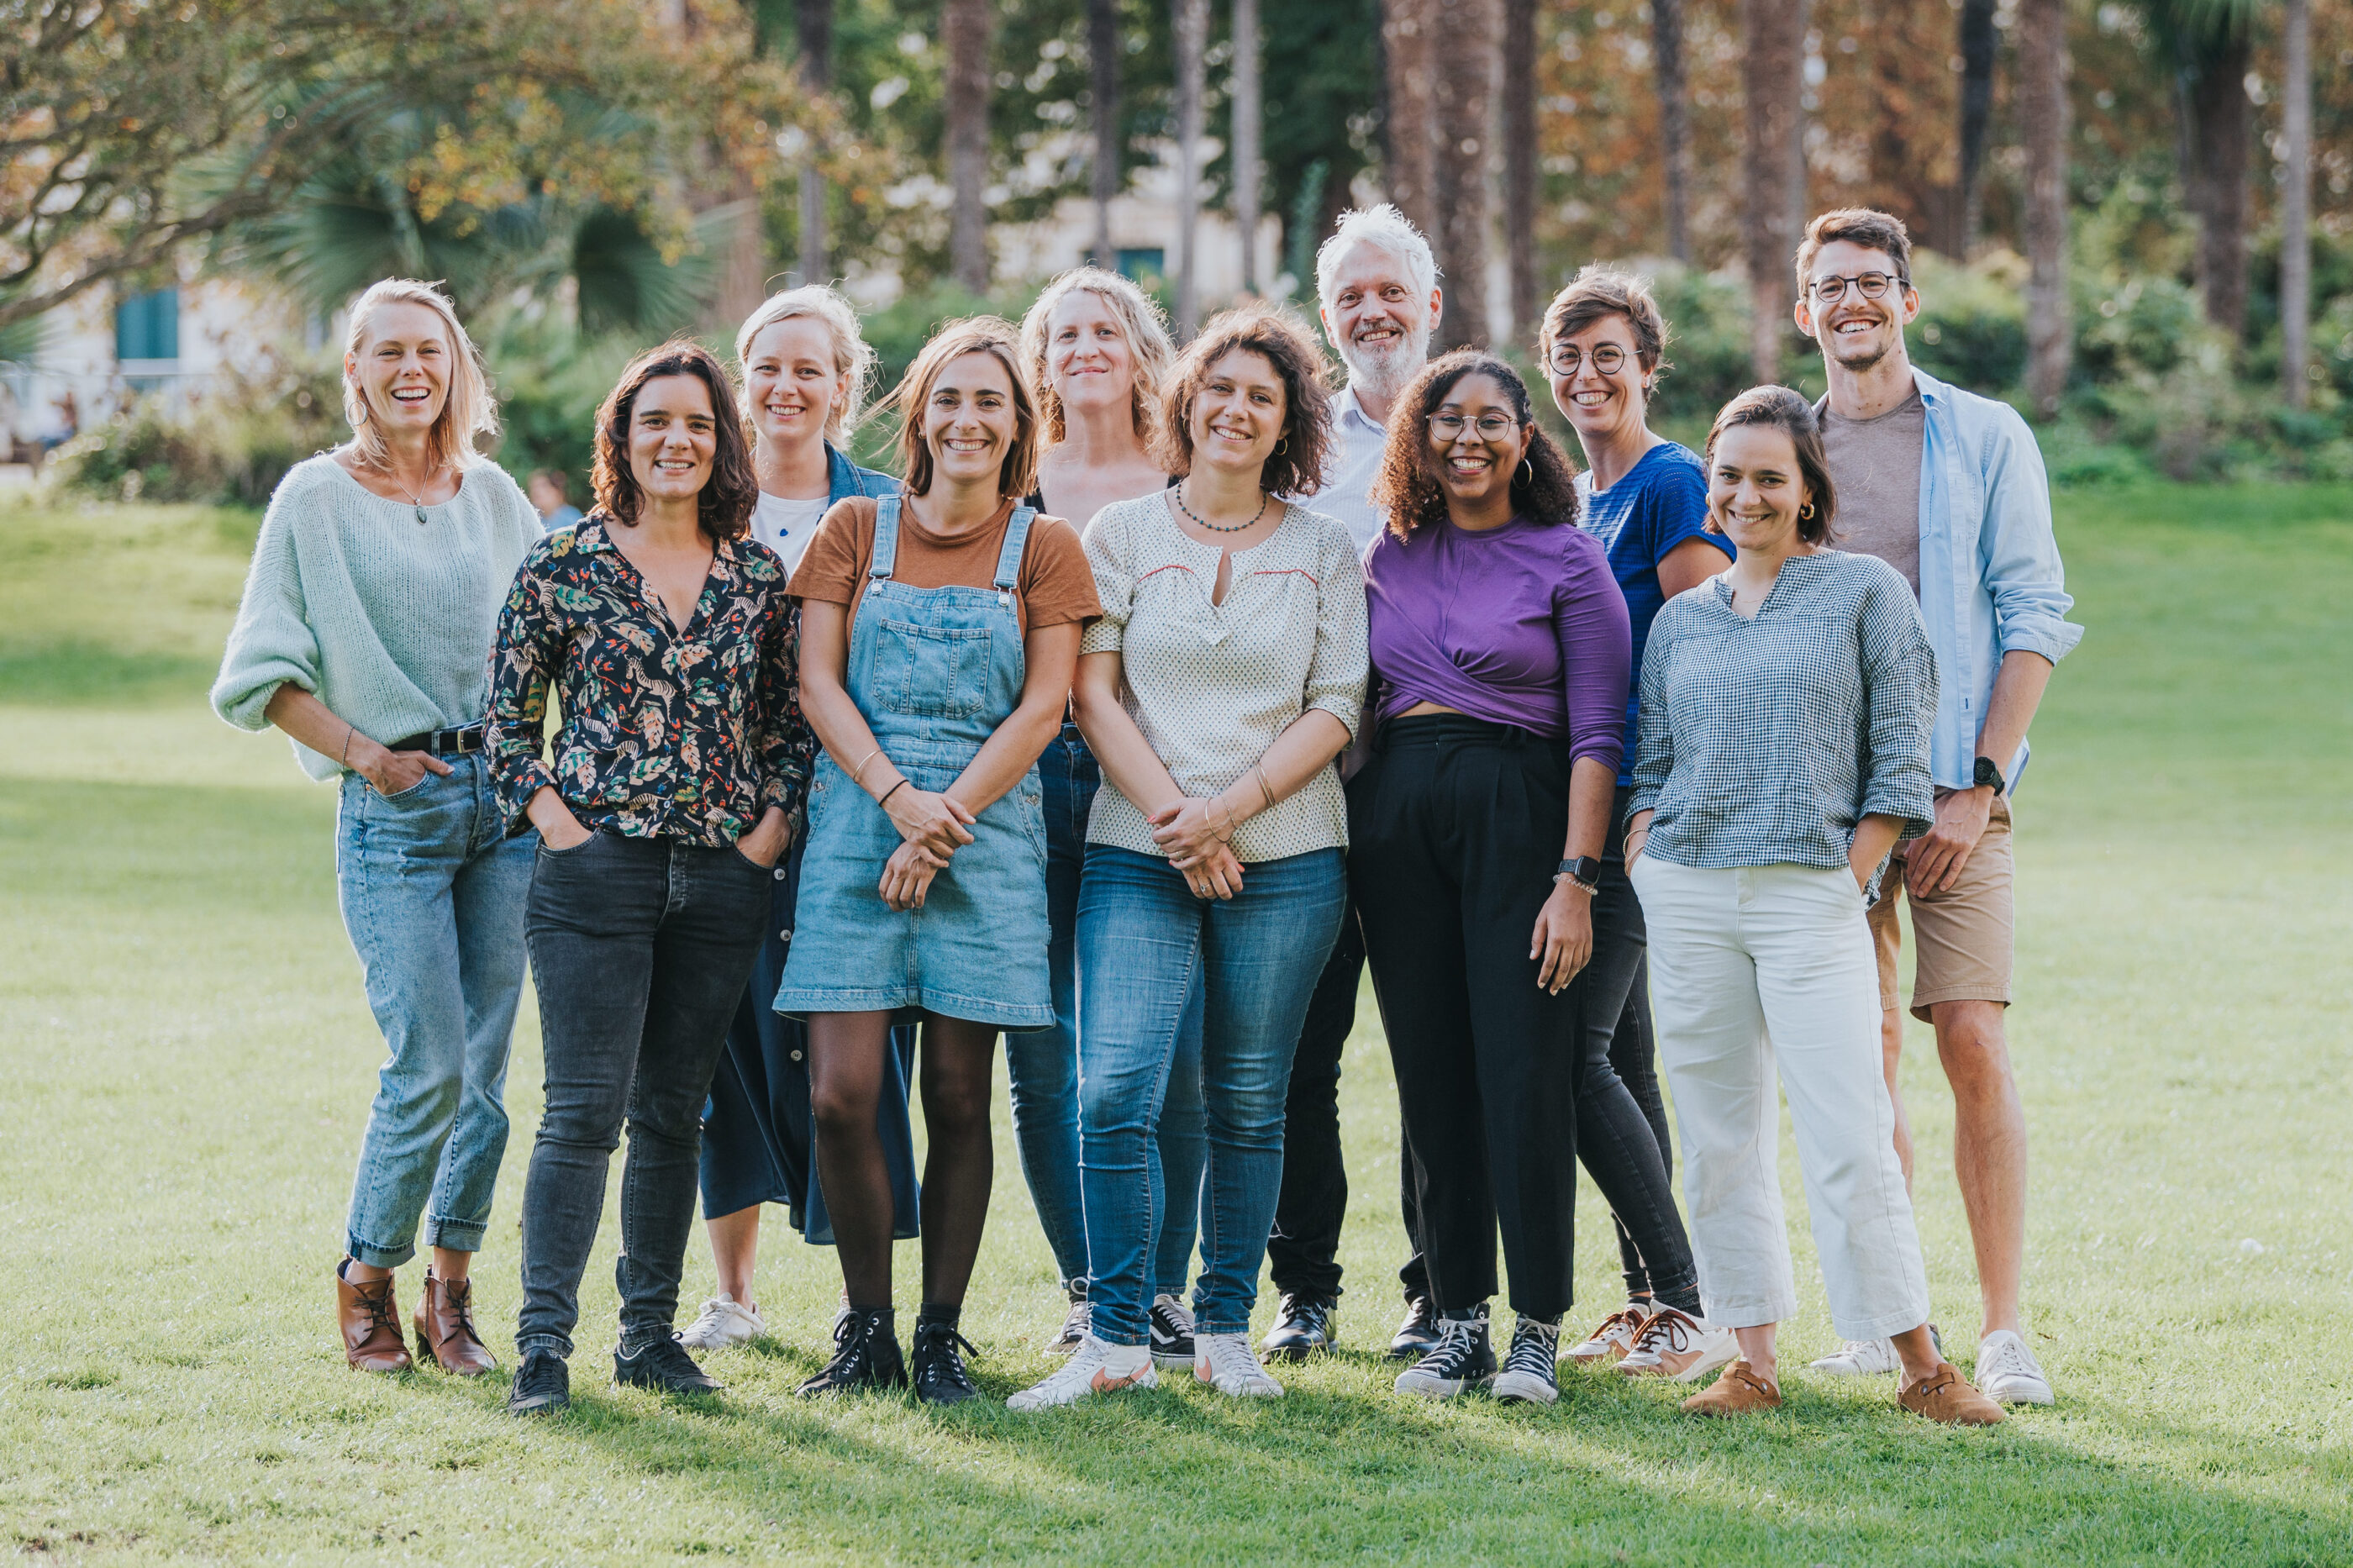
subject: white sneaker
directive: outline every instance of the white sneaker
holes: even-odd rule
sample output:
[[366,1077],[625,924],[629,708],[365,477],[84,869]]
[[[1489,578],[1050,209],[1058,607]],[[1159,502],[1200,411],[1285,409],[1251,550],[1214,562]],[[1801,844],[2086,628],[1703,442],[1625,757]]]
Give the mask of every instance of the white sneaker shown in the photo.
[[1149,1346],[1115,1346],[1087,1333],[1061,1367],[1036,1385],[1009,1396],[1007,1408],[1018,1412],[1031,1412],[1073,1404],[1086,1397],[1129,1388],[1154,1388],[1157,1381]]
[[1889,1337],[1865,1341],[1845,1340],[1838,1351],[1810,1363],[1810,1370],[1834,1376],[1850,1377],[1894,1374],[1900,1371],[1901,1363]]
[[690,1327],[677,1335],[681,1343],[691,1351],[708,1351],[736,1346],[767,1336],[765,1321],[756,1308],[736,1302],[731,1296],[724,1293],[704,1303],[701,1314]]
[[1680,1383],[1693,1382],[1738,1357],[1737,1338],[1729,1328],[1716,1328],[1667,1305],[1661,1305],[1644,1323],[1617,1370],[1629,1377],[1659,1378]]
[[1285,1390],[1261,1365],[1251,1350],[1247,1333],[1206,1333],[1196,1331],[1194,1373],[1198,1381],[1232,1397],[1271,1397],[1282,1395]]
[[1985,1336],[1978,1349],[1973,1379],[1981,1393],[2001,1404],[2048,1405],[2054,1404],[2054,1394],[2032,1351],[2017,1332],[2004,1330]]
[[1565,1351],[1567,1358],[1581,1365],[1613,1362],[1627,1353],[1642,1326],[1653,1310],[1650,1301],[1632,1302],[1604,1319],[1584,1341]]

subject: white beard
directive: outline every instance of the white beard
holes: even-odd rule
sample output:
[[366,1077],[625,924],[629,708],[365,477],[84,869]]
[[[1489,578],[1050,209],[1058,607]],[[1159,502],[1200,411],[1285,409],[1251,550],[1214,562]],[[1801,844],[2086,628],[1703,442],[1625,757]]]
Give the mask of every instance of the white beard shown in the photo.
[[1425,327],[1409,332],[1397,346],[1384,353],[1366,354],[1350,342],[1340,345],[1340,356],[1349,371],[1352,384],[1381,399],[1395,398],[1427,363],[1430,330]]

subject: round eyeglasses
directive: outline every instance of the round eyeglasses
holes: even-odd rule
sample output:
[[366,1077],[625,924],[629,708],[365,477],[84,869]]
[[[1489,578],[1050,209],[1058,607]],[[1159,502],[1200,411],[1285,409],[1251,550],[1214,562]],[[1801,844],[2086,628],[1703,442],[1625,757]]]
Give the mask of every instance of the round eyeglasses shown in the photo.
[[[1623,365],[1627,357],[1625,351],[1614,343],[1605,343],[1594,348],[1589,357],[1595,373],[1605,375],[1615,374]],[[1576,345],[1563,344],[1555,349],[1550,363],[1556,374],[1565,376],[1575,375],[1588,358]]]
[[1864,300],[1877,300],[1884,296],[1891,285],[1900,288],[1908,287],[1908,281],[1901,277],[1876,272],[1867,272],[1856,276],[1828,275],[1813,279],[1810,288],[1816,299],[1825,304],[1835,303],[1842,297],[1851,283]]
[[1456,414],[1439,414],[1429,416],[1428,425],[1432,436],[1442,443],[1451,443],[1460,438],[1467,426],[1472,426],[1479,439],[1492,443],[1504,440],[1517,428],[1517,423],[1505,415],[1493,414],[1482,417],[1473,424],[1463,416]]

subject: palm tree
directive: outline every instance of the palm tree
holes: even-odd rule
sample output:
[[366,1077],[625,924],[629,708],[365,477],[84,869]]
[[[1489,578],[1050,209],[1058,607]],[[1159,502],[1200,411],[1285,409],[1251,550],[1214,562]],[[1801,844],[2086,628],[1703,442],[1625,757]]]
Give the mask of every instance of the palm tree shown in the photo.
[[[803,283],[823,282],[829,277],[823,182],[813,144],[798,173],[799,240],[799,272]],[[831,91],[833,0],[798,0],[796,16],[800,81],[813,97],[822,98]]]
[[1512,331],[1524,342],[1530,336],[1539,310],[1535,245],[1539,124],[1536,107],[1537,0],[1504,0],[1502,47],[1503,64],[1502,125],[1504,160],[1504,197]]
[[2027,387],[2036,413],[2045,418],[2056,413],[2068,378],[2072,352],[2067,271],[2069,98],[2065,0],[2023,0],[2019,13],[2021,127],[2026,153],[2025,239],[2031,270],[2027,287],[2028,334]]
[[1692,256],[1688,228],[1691,169],[1688,96],[1683,52],[1682,0],[1651,0],[1655,92],[1659,102],[1663,212],[1667,251],[1676,261],[1689,263]]
[[2243,331],[2247,288],[2247,230],[2253,113],[2243,85],[2252,57],[2252,22],[2262,0],[2141,0],[2152,36],[2173,68],[2179,117],[2177,148],[2189,206],[2198,219],[2197,276],[2206,319],[2236,338]]
[[1261,160],[1262,117],[1261,80],[1261,42],[1258,0],[1233,0],[1231,18],[1231,60],[1229,103],[1232,133],[1229,153],[1233,187],[1233,211],[1241,239],[1241,278],[1244,289],[1256,294],[1261,288],[1256,245],[1263,174]]
[[1437,0],[1431,58],[1436,114],[1434,213],[1440,264],[1456,283],[1437,333],[1440,349],[1486,344],[1491,337],[1486,295],[1491,205],[1486,171],[1492,156],[1492,90],[1499,41],[1494,0]]
[[945,121],[951,195],[950,257],[953,278],[965,289],[978,294],[987,288],[989,269],[985,190],[987,171],[991,15],[988,0],[945,0],[941,36],[945,60]]
[[1963,64],[1959,119],[1959,167],[1957,199],[1954,205],[1952,255],[1965,258],[1978,234],[1980,214],[1980,178],[1989,125],[1997,41],[1996,0],[1963,0],[1959,16],[1959,58]]
[[1760,383],[1778,379],[1781,342],[1791,293],[1789,270],[1801,222],[1803,50],[1805,0],[1741,0],[1746,137],[1744,162],[1746,258],[1752,302],[1751,349],[1754,373]]
[[2312,113],[2309,0],[2286,0],[2284,20],[2284,126],[2286,183],[2283,200],[2280,296],[2283,346],[2282,371],[2284,398],[2291,408],[2301,410],[2306,405],[2311,267],[2310,211]]
[[1176,130],[1178,145],[1178,260],[1175,306],[1176,325],[1180,338],[1189,338],[1198,324],[1199,301],[1197,273],[1198,211],[1199,143],[1202,134],[1208,0],[1175,0],[1174,38],[1176,58]]
[[1111,206],[1121,187],[1122,142],[1119,131],[1118,106],[1120,37],[1118,0],[1088,0],[1091,110],[1094,144],[1090,188],[1095,214],[1094,264],[1106,268],[1115,268],[1117,260],[1111,230]]
[[1384,61],[1384,175],[1388,196],[1415,226],[1429,234],[1437,228],[1433,202],[1437,179],[1432,52],[1435,0],[1382,0],[1382,37]]

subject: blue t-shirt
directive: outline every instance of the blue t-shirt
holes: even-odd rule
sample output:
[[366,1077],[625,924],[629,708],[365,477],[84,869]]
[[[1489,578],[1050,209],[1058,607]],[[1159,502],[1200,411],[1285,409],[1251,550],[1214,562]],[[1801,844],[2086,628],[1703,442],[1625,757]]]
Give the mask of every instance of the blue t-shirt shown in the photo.
[[[1633,690],[1639,693],[1641,661],[1649,629],[1665,601],[1657,573],[1658,564],[1685,540],[1701,537],[1731,556],[1736,549],[1728,538],[1705,531],[1706,491],[1704,465],[1698,455],[1678,443],[1665,442],[1651,448],[1613,487],[1596,494],[1589,471],[1577,475],[1581,526],[1600,541],[1628,606],[1631,629]],[[1637,742],[1638,698],[1630,695],[1620,785],[1630,785]]]

